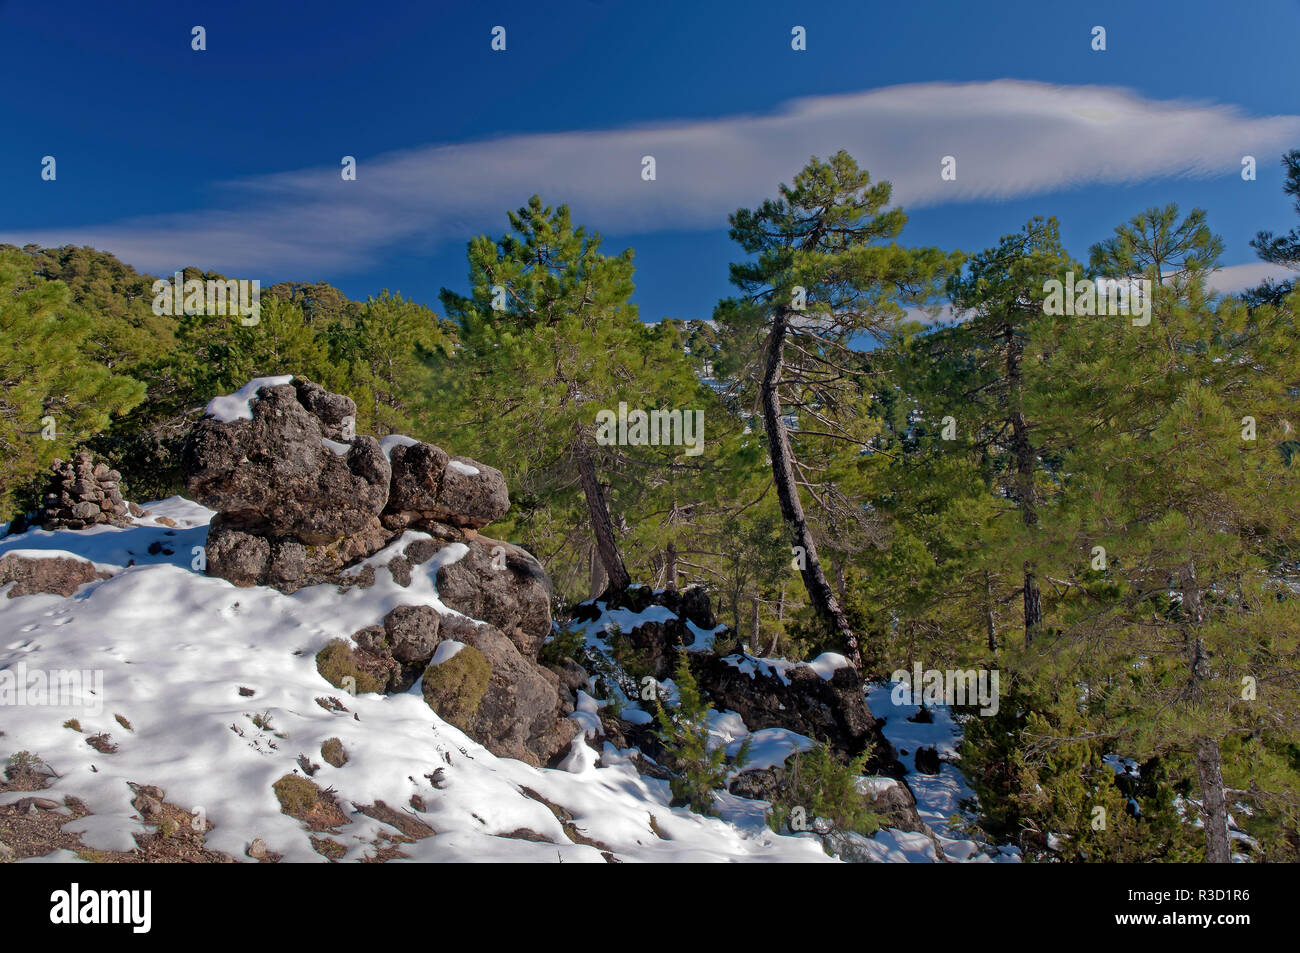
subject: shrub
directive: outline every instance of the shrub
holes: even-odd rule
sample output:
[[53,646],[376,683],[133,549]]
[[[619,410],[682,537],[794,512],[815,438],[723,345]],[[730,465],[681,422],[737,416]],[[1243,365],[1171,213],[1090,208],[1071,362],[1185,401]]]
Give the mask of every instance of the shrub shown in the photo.
[[585,649],[585,639],[580,631],[561,627],[557,625],[544,643],[539,653],[539,661],[544,664],[559,665],[568,660],[582,661]]
[[774,802],[769,822],[773,829],[779,832],[790,824],[797,808],[802,808],[809,829],[825,835],[852,832],[870,836],[880,828],[880,816],[872,810],[868,797],[857,789],[857,783],[869,754],[867,750],[845,763],[840,761],[827,746],[819,744],[807,752],[796,753],[789,761],[780,791]]
[[725,748],[719,745],[709,749],[708,714],[713,710],[711,704],[705,702],[690,668],[688,654],[683,650],[679,655],[674,680],[679,696],[679,705],[669,711],[660,702],[656,718],[658,725],[657,736],[667,752],[675,774],[669,783],[675,802],[689,806],[696,813],[713,814],[713,791],[724,787],[730,770],[741,766],[748,760],[749,743],[747,738],[732,764],[728,765]]
[[348,755],[340,739],[336,737],[331,737],[323,742],[321,746],[321,754],[323,759],[332,766],[338,768],[347,763]]
[[272,786],[283,813],[298,818],[306,816],[316,807],[320,794],[319,788],[309,780],[298,775],[291,774],[280,777]]

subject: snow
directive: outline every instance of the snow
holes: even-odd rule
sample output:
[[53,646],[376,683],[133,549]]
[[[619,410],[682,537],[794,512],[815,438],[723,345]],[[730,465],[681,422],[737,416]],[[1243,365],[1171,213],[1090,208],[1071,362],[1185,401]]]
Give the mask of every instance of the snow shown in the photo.
[[[767,803],[718,792],[716,819],[670,807],[669,784],[638,773],[631,753],[604,740],[599,710],[608,703],[579,690],[574,718],[582,730],[557,770],[496,757],[432,711],[419,693],[346,695],[319,676],[313,656],[328,643],[380,622],[395,605],[426,605],[446,614],[436,588],[437,569],[466,555],[464,544],[446,544],[401,587],[384,567],[426,533],[409,531],[360,564],[376,570],[371,587],[310,586],[288,596],[266,587],[239,588],[196,569],[212,512],[178,496],[146,505],[149,512],[125,528],[102,526],[79,532],[34,530],[0,541],[0,550],[43,559],[63,555],[89,560],[112,577],[84,585],[71,599],[47,594],[0,601],[0,670],[100,672],[103,694],[86,703],[4,707],[0,760],[25,749],[59,773],[44,796],[76,795],[94,812],[66,826],[90,848],[126,850],[143,831],[127,781],[163,787],[167,800],[212,822],[206,845],[246,863],[246,845],[259,837],[288,861],[323,862],[302,823],[281,813],[271,785],[284,774],[299,773],[299,755],[322,764],[313,779],[321,788],[333,788],[349,821],[334,835],[349,862],[373,855],[384,826],[356,809],[379,800],[420,818],[438,833],[402,847],[410,861],[603,862],[602,850],[571,841],[551,810],[524,789],[565,808],[579,831],[625,861],[831,861],[819,836],[776,834],[766,824]],[[932,707],[933,724],[909,722],[917,707],[892,704],[890,684],[868,686],[868,702],[909,769],[905,779],[935,836],[884,829],[871,838],[851,834],[837,847],[844,858],[934,863],[937,843],[949,861],[1016,861],[1016,851],[975,842],[960,827],[975,797],[958,768],[959,727],[942,707]],[[708,721],[710,741],[733,757],[749,741],[748,769],[775,767],[814,741],[776,726],[752,731],[735,711],[713,711]],[[605,652],[608,632],[674,617],[660,605],[639,613],[601,607],[601,617],[580,627],[589,647]],[[728,660],[746,672],[769,672],[787,681],[791,667],[804,664],[826,679],[847,662],[829,652],[805,664],[737,654]],[[944,758],[939,776],[914,772],[915,750],[933,744]],[[321,743],[340,738],[349,760],[337,769],[320,758]],[[628,723],[650,724],[653,715],[625,697],[621,714]],[[107,732],[119,749],[104,755],[84,743],[96,732]],[[862,778],[858,789],[876,794],[899,782],[890,778]],[[726,629],[692,627],[698,652]],[[550,844],[501,836],[522,828],[537,832]],[[677,704],[677,688],[669,679],[660,685],[663,704]],[[461,644],[443,641],[433,662],[453,658]],[[76,862],[75,853],[60,851],[32,862]],[[347,709],[331,712],[315,701],[333,697]],[[82,733],[62,727],[71,714],[81,721]],[[413,794],[423,799],[423,811],[409,807]]]
[[252,420],[252,404],[257,398],[258,390],[262,387],[273,387],[291,383],[294,379],[292,375],[280,375],[252,379],[235,393],[216,397],[209,402],[205,409],[205,415],[224,423],[241,419]]
[[[151,514],[127,528],[99,527],[82,532],[37,530],[0,542],[0,551],[68,552],[112,568],[113,578],[85,585],[73,598],[39,595],[0,601],[0,669],[89,670],[103,672],[102,714],[93,717],[77,707],[82,733],[62,727],[71,714],[65,707],[31,705],[5,708],[0,760],[25,749],[39,756],[59,774],[43,795],[58,800],[69,793],[85,800],[93,814],[67,825],[89,848],[130,849],[142,826],[127,781],[163,787],[167,800],[212,822],[206,845],[245,863],[247,844],[259,837],[288,862],[323,862],[302,823],[282,813],[271,786],[282,775],[298,772],[299,754],[321,764],[313,779],[321,788],[334,788],[349,822],[334,836],[350,862],[375,853],[374,840],[390,828],[357,812],[356,806],[381,801],[419,817],[438,834],[402,847],[410,861],[603,862],[600,850],[571,841],[550,809],[522,791],[528,788],[573,814],[575,827],[625,861],[829,861],[816,837],[777,835],[763,824],[763,804],[723,794],[718,819],[671,807],[668,783],[639,774],[626,754],[603,742],[600,751],[576,739],[561,771],[494,756],[432,711],[417,693],[350,696],[327,683],[316,671],[314,656],[327,643],[379,622],[396,604],[426,604],[446,612],[437,597],[436,566],[460,555],[452,545],[414,572],[409,588],[399,587],[375,556],[376,580],[371,588],[308,587],[288,596],[266,587],[239,588],[193,569],[191,546],[202,546],[210,512],[177,497],[151,506]],[[350,759],[337,769],[320,758],[320,745],[332,736],[341,739]],[[755,748],[762,756],[798,741],[755,731]],[[119,750],[104,755],[84,743],[95,732],[108,732]],[[523,827],[555,841],[539,843],[499,836]],[[314,699],[338,697],[347,711],[327,711]],[[63,851],[40,862],[74,861],[75,855]],[[386,551],[390,558],[417,534],[409,534]],[[423,798],[424,812],[408,807],[413,794]],[[583,699],[579,714],[592,714],[594,700]],[[174,550],[148,554],[152,541]],[[173,528],[155,522],[163,514],[177,522]],[[114,719],[118,713],[133,725],[129,731]],[[443,768],[437,789],[428,778]]]
[[449,461],[448,466],[454,471],[463,475],[474,476],[480,473],[479,469],[475,467],[454,459]]
[[386,457],[391,457],[391,453],[393,449],[399,446],[405,446],[407,447],[417,445],[420,441],[405,435],[397,434],[393,434],[383,438],[380,442],[380,446],[382,451]]
[[440,642],[430,662],[430,665],[440,665],[448,661],[453,658],[465,647],[465,643],[460,642],[448,639]]
[[851,665],[846,657],[838,653],[826,652],[809,662],[794,662],[781,658],[761,658],[747,654],[736,654],[723,658],[724,662],[752,678],[759,674],[778,678],[783,685],[790,685],[789,670],[798,667],[808,667],[824,680],[830,680],[836,670]]
[[321,438],[322,445],[333,452],[336,456],[347,456],[351,449],[350,444],[332,440],[327,438]]
[[[1020,859],[1016,848],[996,847],[972,841],[960,823],[974,819],[973,807],[978,799],[959,769],[960,727],[952,718],[946,705],[926,706],[934,719],[930,723],[910,721],[920,710],[920,705],[895,704],[895,685],[900,683],[884,682],[870,685],[867,691],[868,706],[874,716],[887,718],[882,732],[899,753],[899,758],[908,769],[904,779],[915,797],[918,814],[931,829],[949,861],[990,862],[1014,862]],[[940,774],[930,775],[915,771],[916,750],[923,747],[934,747],[940,755]],[[919,847],[919,843],[909,839],[918,836],[892,832],[897,838],[893,849],[905,854]],[[936,859],[933,842],[926,838],[932,860]]]

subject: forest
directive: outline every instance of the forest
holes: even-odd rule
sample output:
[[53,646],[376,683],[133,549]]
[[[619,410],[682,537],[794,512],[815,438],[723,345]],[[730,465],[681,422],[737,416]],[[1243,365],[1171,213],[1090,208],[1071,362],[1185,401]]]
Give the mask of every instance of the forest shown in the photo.
[[[1057,219],[1038,216],[979,250],[913,246],[889,186],[842,152],[811,160],[760,204],[730,215],[732,293],[708,314],[645,322],[636,309],[634,250],[615,251],[570,215],[567,195],[537,197],[503,214],[500,233],[467,237],[465,282],[425,304],[386,288],[355,301],[324,281],[285,281],[262,287],[258,320],[155,307],[154,281],[102,249],[0,245],[0,518],[12,534],[30,526],[52,463],[84,448],[120,472],[125,497],[145,502],[184,493],[181,452],[208,402],[259,377],[291,373],[356,400],[356,431],[436,442],[501,470],[510,489],[510,510],[493,532],[533,554],[553,580],[557,624],[582,601],[648,588],[705,587],[733,636],[755,656],[806,660],[837,651],[869,681],[920,668],[996,672],[1000,703],[963,707],[962,768],[982,803],[981,823],[990,839],[1048,843],[1053,832],[1076,832],[1049,850],[1063,860],[1228,861],[1230,811],[1267,860],[1300,861],[1300,288],[1286,280],[1227,296],[1211,287],[1224,245],[1205,212],[1172,204],[1135,211],[1076,260],[1063,244]],[[1252,243],[1260,260],[1300,271],[1300,221],[1285,235],[1261,231]],[[1139,312],[1093,292],[1101,279],[1146,289]],[[1300,217],[1300,150],[1285,154],[1285,200]],[[199,262],[180,277],[226,282]],[[1185,823],[1193,801],[1206,821]]]

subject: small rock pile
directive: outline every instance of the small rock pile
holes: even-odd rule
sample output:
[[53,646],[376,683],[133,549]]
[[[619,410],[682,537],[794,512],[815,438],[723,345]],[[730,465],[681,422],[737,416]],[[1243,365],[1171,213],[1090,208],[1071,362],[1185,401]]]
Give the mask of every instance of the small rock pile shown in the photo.
[[51,481],[37,520],[46,530],[66,529],[79,530],[100,524],[130,526],[130,504],[123,500],[120,490],[121,474],[103,463],[95,464],[89,452],[79,451],[69,461],[55,460],[51,468]]

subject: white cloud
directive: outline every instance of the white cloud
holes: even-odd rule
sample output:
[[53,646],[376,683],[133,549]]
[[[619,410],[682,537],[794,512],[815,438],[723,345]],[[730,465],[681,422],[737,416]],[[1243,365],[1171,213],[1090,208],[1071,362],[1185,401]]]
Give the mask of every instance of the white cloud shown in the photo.
[[[360,155],[357,181],[342,182],[336,163],[224,184],[230,200],[219,207],[99,224],[4,232],[2,241],[89,244],[110,250],[139,267],[163,273],[188,263],[248,276],[261,269],[339,272],[367,267],[396,244],[432,245],[505,229],[504,211],[521,205],[534,191],[553,204],[568,202],[577,220],[603,230],[625,233],[721,227],[728,213],[769,196],[814,154],[824,156],[844,147],[876,178],[894,182],[894,200],[908,207],[1022,196],[1095,183],[1118,184],[1172,176],[1237,176],[1243,154],[1272,157],[1300,139],[1300,116],[1249,117],[1235,106],[1150,100],[1123,89],[1006,80],[980,83],[902,85],[859,93],[794,100],[769,114],[650,124],[611,130],[519,135],[453,145],[433,145],[375,156]],[[948,154],[957,158],[957,181],[940,180],[940,162]],[[640,159],[655,155],[658,181],[642,182]]]
[[1227,294],[1241,291],[1259,286],[1266,279],[1280,280],[1296,276],[1294,272],[1283,266],[1262,262],[1252,262],[1222,268],[1212,274],[1207,282],[1208,286],[1216,292]]

